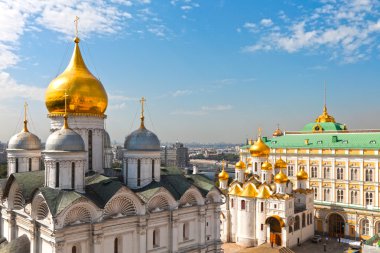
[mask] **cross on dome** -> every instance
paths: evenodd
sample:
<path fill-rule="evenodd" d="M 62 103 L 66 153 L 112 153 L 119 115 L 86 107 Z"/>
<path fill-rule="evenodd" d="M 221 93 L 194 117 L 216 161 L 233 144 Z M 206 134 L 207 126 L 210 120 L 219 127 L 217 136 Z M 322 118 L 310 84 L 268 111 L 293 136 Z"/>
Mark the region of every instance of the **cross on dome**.
<path fill-rule="evenodd" d="M 143 96 L 140 100 L 141 106 L 141 118 L 140 116 L 141 122 L 141 126 L 139 127 L 143 128 L 145 127 L 144 124 L 144 104 L 146 101 L 146 100 Z"/>

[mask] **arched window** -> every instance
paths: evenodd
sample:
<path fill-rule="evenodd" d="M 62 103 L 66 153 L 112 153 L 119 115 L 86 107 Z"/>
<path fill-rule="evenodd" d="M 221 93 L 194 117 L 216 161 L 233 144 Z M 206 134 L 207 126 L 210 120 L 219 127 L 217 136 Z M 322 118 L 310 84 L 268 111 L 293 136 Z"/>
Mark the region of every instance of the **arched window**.
<path fill-rule="evenodd" d="M 289 233 L 292 233 L 293 231 L 293 230 L 292 226 L 289 226 Z"/>
<path fill-rule="evenodd" d="M 361 224 L 362 228 L 362 235 L 369 235 L 369 220 L 367 219 L 363 219 Z"/>
<path fill-rule="evenodd" d="M 184 240 L 189 240 L 189 225 L 188 223 L 184 223 L 183 226 L 183 232 L 182 230 L 183 234 L 183 240 L 186 241 Z"/>
<path fill-rule="evenodd" d="M 337 190 L 337 202 L 342 203 L 343 203 L 343 201 L 344 191 L 342 190 Z"/>
<path fill-rule="evenodd" d="M 153 246 L 154 248 L 159 247 L 159 242 L 160 244 L 159 240 L 160 242 L 159 235 L 159 231 L 160 230 L 157 229 L 153 230 L 153 236 L 152 234 L 153 238 L 152 237 Z"/>
<path fill-rule="evenodd" d="M 152 160 L 152 180 L 156 179 L 155 178 L 155 163 L 153 158 Z"/>
<path fill-rule="evenodd" d="M 294 231 L 296 231 L 300 229 L 300 219 L 298 215 L 296 215 L 295 218 L 294 227 Z"/>
<path fill-rule="evenodd" d="M 293 176 L 294 173 L 293 166 L 288 166 L 287 170 L 288 168 L 288 176 Z"/>
<path fill-rule="evenodd" d="M 343 180 L 343 168 L 337 168 L 337 179 Z"/>
<path fill-rule="evenodd" d="M 246 200 L 241 200 L 241 210 L 245 210 L 245 203 L 246 205 L 245 201 Z"/>
<path fill-rule="evenodd" d="M 72 253 L 77 253 L 77 248 L 78 247 L 74 246 L 72 248 Z"/>
<path fill-rule="evenodd" d="M 142 160 L 138 159 L 137 164 L 137 186 L 140 186 L 141 184 L 141 161 Z"/>
<path fill-rule="evenodd" d="M 372 192 L 366 192 L 366 205 L 372 205 L 373 203 L 373 196 Z"/>
<path fill-rule="evenodd" d="M 60 175 L 59 177 L 60 171 L 60 166 L 59 162 L 56 162 L 56 166 L 55 181 L 55 187 L 59 187 L 59 179 Z"/>
<path fill-rule="evenodd" d="M 328 189 L 324 189 L 324 194 L 323 198 L 324 196 L 324 201 L 330 201 L 330 194 L 329 196 L 330 190 Z"/>
<path fill-rule="evenodd" d="M 316 187 L 312 187 L 312 188 L 314 192 L 314 199 L 316 200 L 318 197 L 318 188 Z"/>
<path fill-rule="evenodd" d="M 311 166 L 311 177 L 313 178 L 317 178 L 317 167 L 313 166 L 312 168 Z"/>
<path fill-rule="evenodd" d="M 357 191 L 351 191 L 351 204 L 357 204 L 358 200 L 357 202 L 358 199 L 357 198 L 358 194 Z"/>
<path fill-rule="evenodd" d="M 358 172 L 357 168 L 351 168 L 351 180 L 357 180 L 358 176 L 357 178 Z"/>
<path fill-rule="evenodd" d="M 264 203 L 262 201 L 260 204 L 261 209 L 260 207 L 262 213 L 264 210 Z"/>
<path fill-rule="evenodd" d="M 366 169 L 365 172 L 366 170 L 365 177 L 365 181 L 373 181 L 373 170 L 371 169 Z"/>
<path fill-rule="evenodd" d="M 234 200 L 235 199 L 231 198 L 231 208 L 235 207 L 234 206 Z"/>
<path fill-rule="evenodd" d="M 92 150 L 93 152 L 93 147 L 92 143 L 93 141 L 92 130 L 89 130 L 88 133 L 88 166 L 89 170 L 93 170 L 93 163 L 92 165 L 93 161 L 93 155 Z"/>
<path fill-rule="evenodd" d="M 255 162 L 255 172 L 257 172 L 257 168 L 258 166 L 257 162 Z"/>
<path fill-rule="evenodd" d="M 302 215 L 302 227 L 305 227 L 306 225 L 306 216 L 304 212 Z"/>
<path fill-rule="evenodd" d="M 115 238 L 114 241 L 114 253 L 119 253 L 119 251 L 118 238 Z"/>
<path fill-rule="evenodd" d="M 324 167 L 324 178 L 328 179 L 329 177 L 330 179 L 330 168 L 328 167 Z"/>
<path fill-rule="evenodd" d="M 15 172 L 18 173 L 19 167 L 19 161 L 17 157 L 15 160 Z"/>
<path fill-rule="evenodd" d="M 71 173 L 71 188 L 74 189 L 75 189 L 75 164 L 76 163 L 72 162 Z"/>
<path fill-rule="evenodd" d="M 28 170 L 31 171 L 32 171 L 32 158 L 27 159 L 29 160 L 28 163 L 29 161 L 28 166 Z"/>

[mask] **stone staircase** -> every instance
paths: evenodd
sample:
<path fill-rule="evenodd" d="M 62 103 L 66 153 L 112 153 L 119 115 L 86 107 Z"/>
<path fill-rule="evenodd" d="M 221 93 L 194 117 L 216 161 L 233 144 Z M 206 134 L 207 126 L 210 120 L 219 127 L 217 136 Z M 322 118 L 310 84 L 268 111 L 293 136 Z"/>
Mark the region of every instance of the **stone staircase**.
<path fill-rule="evenodd" d="M 286 247 L 283 247 L 279 249 L 279 253 L 296 253 L 290 249 Z"/>

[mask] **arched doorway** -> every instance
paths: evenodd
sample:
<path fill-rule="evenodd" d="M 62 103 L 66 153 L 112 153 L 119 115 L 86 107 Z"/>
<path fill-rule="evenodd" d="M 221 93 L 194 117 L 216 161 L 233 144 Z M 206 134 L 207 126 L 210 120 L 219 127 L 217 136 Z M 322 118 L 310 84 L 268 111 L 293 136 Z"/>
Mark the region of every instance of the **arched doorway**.
<path fill-rule="evenodd" d="M 345 222 L 342 216 L 336 213 L 332 213 L 329 217 L 328 219 L 329 229 L 329 236 L 332 237 L 344 237 L 345 226 Z"/>
<path fill-rule="evenodd" d="M 279 216 L 275 215 L 274 216 L 268 217 L 266 220 L 266 224 L 269 225 L 270 231 L 270 243 L 272 243 L 272 242 L 279 246 L 281 246 L 282 242 L 281 235 L 281 228 L 285 225 L 283 221 Z"/>

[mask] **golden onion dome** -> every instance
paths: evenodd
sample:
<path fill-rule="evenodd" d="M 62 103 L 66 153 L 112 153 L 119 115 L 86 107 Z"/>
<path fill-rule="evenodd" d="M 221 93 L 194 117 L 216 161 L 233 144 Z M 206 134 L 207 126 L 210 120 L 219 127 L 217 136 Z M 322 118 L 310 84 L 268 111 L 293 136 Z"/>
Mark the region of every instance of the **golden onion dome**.
<path fill-rule="evenodd" d="M 224 167 L 222 170 L 218 175 L 219 180 L 227 180 L 229 179 L 229 175 L 224 169 Z"/>
<path fill-rule="evenodd" d="M 278 159 L 275 163 L 275 168 L 280 168 L 284 169 L 287 168 L 287 165 L 285 161 L 280 158 L 281 159 Z"/>
<path fill-rule="evenodd" d="M 308 175 L 306 171 L 305 171 L 303 166 L 301 166 L 301 168 L 297 174 L 296 177 L 297 175 L 297 180 L 306 180 L 308 179 Z"/>
<path fill-rule="evenodd" d="M 283 133 L 279 127 L 273 132 L 273 135 L 272 133 L 273 137 L 278 137 L 283 135 Z"/>
<path fill-rule="evenodd" d="M 65 111 L 65 92 L 67 97 L 67 112 L 73 114 L 79 114 L 103 116 L 106 110 L 108 102 L 108 98 L 105 90 L 102 84 L 87 68 L 81 54 L 79 46 L 79 39 L 77 36 L 74 40 L 75 44 L 73 53 L 69 64 L 63 72 L 50 83 L 46 91 L 45 98 L 45 103 L 48 110 L 51 115 L 63 115 Z"/>
<path fill-rule="evenodd" d="M 330 122 L 335 123 L 335 118 L 332 116 L 328 114 L 326 105 L 324 105 L 323 112 L 316 120 L 316 122 L 321 123 Z"/>
<path fill-rule="evenodd" d="M 248 166 L 252 166 L 253 165 L 253 161 L 251 160 L 249 160 L 248 165 Z"/>
<path fill-rule="evenodd" d="M 243 170 L 244 169 L 245 171 L 246 167 L 246 164 L 242 161 L 241 160 L 235 164 L 236 169 L 240 169 Z"/>
<path fill-rule="evenodd" d="M 272 170 L 272 164 L 267 161 L 266 161 L 262 164 L 261 169 L 264 170 L 268 170 L 266 171 Z"/>
<path fill-rule="evenodd" d="M 267 199 L 271 196 L 271 192 L 269 187 L 268 185 L 264 183 L 265 184 L 263 184 L 259 187 L 259 191 L 257 195 L 257 198 Z"/>
<path fill-rule="evenodd" d="M 260 136 L 257 141 L 251 146 L 249 150 L 252 156 L 255 157 L 265 157 L 269 156 L 270 150 L 270 149 L 262 140 Z"/>
<path fill-rule="evenodd" d="M 230 188 L 229 193 L 231 195 L 240 195 L 242 191 L 242 189 L 239 184 L 235 184 Z"/>
<path fill-rule="evenodd" d="M 275 175 L 274 180 L 275 182 L 280 184 L 282 183 L 286 183 L 288 181 L 288 177 L 282 172 L 282 169 L 280 169 L 279 173 Z"/>
<path fill-rule="evenodd" d="M 250 183 L 248 183 L 244 188 L 240 195 L 242 197 L 246 197 L 253 198 L 257 196 L 258 194 L 258 192 L 254 184 Z"/>

